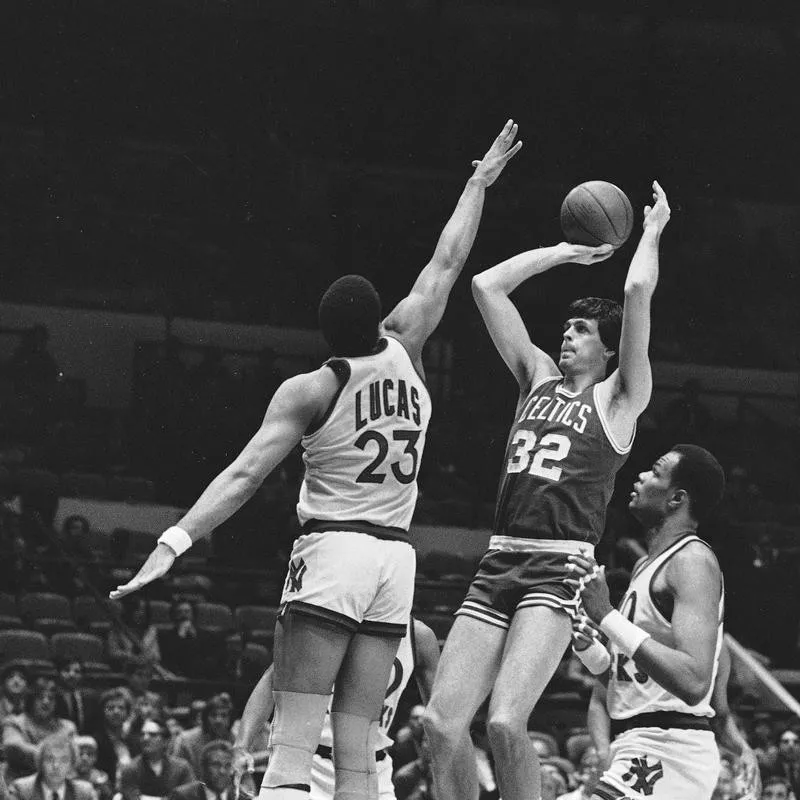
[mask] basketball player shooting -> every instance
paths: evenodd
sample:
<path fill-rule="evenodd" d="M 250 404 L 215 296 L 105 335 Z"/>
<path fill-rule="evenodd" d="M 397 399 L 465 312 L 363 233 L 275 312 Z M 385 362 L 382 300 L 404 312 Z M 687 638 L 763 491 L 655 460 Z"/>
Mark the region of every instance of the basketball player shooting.
<path fill-rule="evenodd" d="M 495 760 L 500 793 L 504 800 L 529 800 L 540 796 L 538 758 L 527 736 L 527 723 L 532 710 L 557 667 L 571 637 L 571 620 L 566 611 L 574 602 L 574 591 L 563 583 L 569 554 L 591 554 L 602 533 L 616 474 L 630 452 L 637 418 L 649 403 L 652 381 L 648 353 L 651 299 L 657 283 L 660 237 L 671 215 L 665 194 L 657 182 L 653 184 L 653 205 L 644 208 L 644 230 L 626 277 L 623 308 L 611 300 L 587 298 L 573 302 L 564 330 L 558 365 L 530 340 L 524 321 L 508 295 L 525 281 L 567 261 L 593 265 L 608 258 L 614 250 L 608 245 L 596 247 L 566 244 L 524 252 L 474 277 L 473 294 L 495 345 L 520 386 L 519 400 L 510 432 L 497 501 L 494 534 L 445 644 L 426 718 L 439 800 L 476 800 L 478 786 L 468 727 L 479 706 L 490 693 L 486 728 Z M 619 366 L 607 376 L 609 364 L 618 354 Z"/>
<path fill-rule="evenodd" d="M 164 575 L 192 542 L 209 534 L 243 505 L 297 444 L 303 444 L 305 471 L 297 514 L 304 532 L 294 543 L 274 641 L 274 699 L 273 750 L 259 795 L 265 800 L 305 800 L 309 795 L 312 758 L 318 746 L 332 687 L 336 685 L 331 709 L 337 800 L 376 800 L 378 792 L 375 750 L 382 704 L 399 643 L 406 631 L 413 600 L 416 557 L 407 535 L 417 496 L 417 474 L 432 408 L 423 378 L 422 349 L 443 315 L 449 295 L 471 249 L 480 221 L 486 192 L 521 147 L 514 122 L 510 119 L 476 167 L 441 235 L 432 258 L 419 275 L 410 292 L 381 323 L 381 301 L 372 284 L 360 276 L 346 276 L 334 282 L 321 299 L 319 316 L 322 332 L 334 356 L 316 371 L 287 379 L 275 392 L 260 428 L 233 463 L 215 478 L 183 518 L 161 536 L 155 549 L 133 579 L 110 594 L 119 599 Z"/>

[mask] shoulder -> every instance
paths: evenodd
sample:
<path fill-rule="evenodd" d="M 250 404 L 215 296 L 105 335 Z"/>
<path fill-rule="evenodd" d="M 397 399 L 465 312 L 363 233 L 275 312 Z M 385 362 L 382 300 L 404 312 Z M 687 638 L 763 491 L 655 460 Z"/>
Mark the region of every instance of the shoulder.
<path fill-rule="evenodd" d="M 36 783 L 37 775 L 33 773 L 33 775 L 18 778 L 11 782 L 9 786 L 9 791 L 14 791 L 25 796 L 29 796 L 32 792 Z"/>
<path fill-rule="evenodd" d="M 94 787 L 87 781 L 80 779 L 72 779 L 71 782 L 76 798 L 91 798 L 96 797 L 96 793 Z"/>
<path fill-rule="evenodd" d="M 202 781 L 196 780 L 176 787 L 172 792 L 172 797 L 185 798 L 196 796 L 202 789 L 203 785 Z"/>
<path fill-rule="evenodd" d="M 721 578 L 721 572 L 717 558 L 710 546 L 701 540 L 694 540 L 679 549 L 668 561 L 665 571 L 665 579 L 668 585 L 675 590 L 688 590 L 697 589 L 712 590 L 720 584 Z"/>
<path fill-rule="evenodd" d="M 333 369 L 324 364 L 323 366 L 311 372 L 298 374 L 284 381 L 275 392 L 271 405 L 278 404 L 289 404 L 305 406 L 318 404 L 322 402 L 329 402 L 339 388 L 340 384 L 339 379 Z"/>
<path fill-rule="evenodd" d="M 173 764 L 174 768 L 180 771 L 193 773 L 193 770 L 189 761 L 184 758 L 180 756 L 172 756 L 168 757 Z"/>

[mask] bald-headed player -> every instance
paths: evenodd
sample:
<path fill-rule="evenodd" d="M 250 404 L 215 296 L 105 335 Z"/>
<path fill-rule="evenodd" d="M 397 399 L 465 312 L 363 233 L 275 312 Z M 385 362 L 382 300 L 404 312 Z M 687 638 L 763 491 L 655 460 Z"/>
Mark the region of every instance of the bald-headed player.
<path fill-rule="evenodd" d="M 133 579 L 110 595 L 119 598 L 163 576 L 193 541 L 208 535 L 242 505 L 299 442 L 304 448 L 305 473 L 297 509 L 303 533 L 294 543 L 275 634 L 273 750 L 260 792 L 263 800 L 306 800 L 309 795 L 311 768 L 334 683 L 336 687 L 331 710 L 337 800 L 376 800 L 378 791 L 374 744 L 379 736 L 379 718 L 392 664 L 409 620 L 414 590 L 415 556 L 407 536 L 417 496 L 417 476 L 432 408 L 423 377 L 422 348 L 443 315 L 448 297 L 472 247 L 481 216 L 486 191 L 520 147 L 515 123 L 509 120 L 471 176 L 428 264 L 423 269 L 407 297 L 381 322 L 381 302 L 373 286 L 365 278 L 350 275 L 335 281 L 325 293 L 319 307 L 320 326 L 334 356 L 316 371 L 287 379 L 275 392 L 260 429 L 232 464 L 216 477 L 185 516 L 161 536 L 156 548 Z"/>
<path fill-rule="evenodd" d="M 638 416 L 648 405 L 653 384 L 648 356 L 651 299 L 657 283 L 660 237 L 671 213 L 661 186 L 653 183 L 653 205 L 644 209 L 643 233 L 627 274 L 623 307 L 611 300 L 587 297 L 572 304 L 564 329 L 558 364 L 531 341 L 525 323 L 509 296 L 521 283 L 561 264 L 574 262 L 592 265 L 611 256 L 611 246 L 593 248 L 565 243 L 522 253 L 474 277 L 474 297 L 497 349 L 519 384 L 519 397 L 502 468 L 493 535 L 446 642 L 426 719 L 431 741 L 438 800 L 476 800 L 478 787 L 469 741 L 469 723 L 488 694 L 487 731 L 495 761 L 499 790 L 504 800 L 528 800 L 539 796 L 538 759 L 526 733 L 529 716 L 559 663 L 571 637 L 570 609 L 574 594 L 564 583 L 568 555 L 580 552 L 591 554 L 602 533 L 616 473 L 629 455 Z"/>

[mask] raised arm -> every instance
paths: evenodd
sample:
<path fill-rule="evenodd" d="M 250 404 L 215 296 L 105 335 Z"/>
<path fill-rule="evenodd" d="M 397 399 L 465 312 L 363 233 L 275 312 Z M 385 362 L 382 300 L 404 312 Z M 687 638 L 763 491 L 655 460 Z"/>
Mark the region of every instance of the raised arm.
<path fill-rule="evenodd" d="M 431 628 L 419 620 L 415 619 L 414 624 L 415 643 L 416 647 L 415 658 L 415 677 L 423 705 L 427 705 L 430 698 L 440 655 L 439 643 L 435 634 Z"/>
<path fill-rule="evenodd" d="M 193 542 L 207 535 L 236 512 L 257 490 L 271 471 L 276 468 L 298 443 L 311 423 L 324 414 L 333 398 L 338 387 L 337 379 L 330 369 L 322 368 L 314 372 L 296 376 L 285 381 L 274 394 L 260 428 L 233 462 L 214 479 L 191 508 L 177 524 Z M 159 543 L 135 577 L 109 594 L 113 600 L 131 593 L 166 574 L 178 553 L 167 544 Z"/>
<path fill-rule="evenodd" d="M 638 416 L 649 405 L 652 389 L 652 372 L 648 354 L 651 324 L 651 301 L 657 284 L 659 272 L 659 247 L 661 235 L 670 217 L 670 210 L 666 195 L 660 185 L 653 181 L 653 206 L 646 206 L 644 212 L 643 233 L 629 268 L 625 284 L 622 328 L 619 349 L 619 366 L 609 379 L 611 395 L 621 401 L 621 406 L 632 414 Z"/>
<path fill-rule="evenodd" d="M 582 601 L 587 614 L 614 643 L 633 658 L 639 668 L 666 690 L 690 705 L 697 705 L 711 687 L 717 634 L 719 623 L 719 604 L 722 581 L 716 558 L 705 546 L 689 544 L 669 561 L 664 577 L 674 602 L 672 617 L 673 647 L 658 642 L 612 607 L 603 571 L 595 572 L 596 563 L 581 556 L 569 556 L 576 578 L 564 581 L 578 588 L 578 578 L 591 576 L 582 591 Z"/>
<path fill-rule="evenodd" d="M 422 270 L 408 295 L 391 312 L 383 322 L 384 331 L 399 339 L 415 362 L 421 365 L 422 348 L 441 320 L 452 288 L 461 272 L 474 242 L 482 214 L 486 188 L 492 185 L 509 161 L 522 147 L 521 141 L 514 144 L 518 129 L 513 120 L 509 120 L 482 159 L 474 162 L 475 172 L 467 182 L 453 214 L 443 229 L 431 260 Z"/>
<path fill-rule="evenodd" d="M 559 373 L 554 361 L 542 350 L 532 343 L 526 327 L 519 312 L 509 296 L 521 283 L 558 265 L 570 262 L 586 264 L 593 264 L 612 256 L 613 250 L 609 244 L 596 248 L 562 243 L 555 246 L 526 251 L 498 264 L 474 277 L 472 281 L 473 295 L 495 346 L 517 381 L 523 394 L 532 385 L 542 378 Z"/>

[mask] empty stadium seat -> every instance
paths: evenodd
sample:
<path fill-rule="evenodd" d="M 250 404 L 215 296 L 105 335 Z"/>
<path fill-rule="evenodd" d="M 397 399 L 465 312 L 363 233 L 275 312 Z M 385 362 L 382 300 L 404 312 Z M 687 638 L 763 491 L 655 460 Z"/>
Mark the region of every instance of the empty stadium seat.
<path fill-rule="evenodd" d="M 105 631 L 110 627 L 113 613 L 112 608 L 116 609 L 118 614 L 121 609 L 121 604 L 117 601 L 107 601 L 108 605 L 103 604 L 93 597 L 89 596 L 78 596 L 73 602 L 72 610 L 73 618 L 79 627 L 89 628 L 90 632 L 95 632 L 94 626 L 98 625 L 99 629 Z"/>
<path fill-rule="evenodd" d="M 196 622 L 199 627 L 214 631 L 223 632 L 230 631 L 234 626 L 234 619 L 231 610 L 227 605 L 214 603 L 204 603 L 197 603 L 196 610 Z"/>
<path fill-rule="evenodd" d="M 246 630 L 274 631 L 275 623 L 279 612 L 279 608 L 271 606 L 245 605 L 236 608 L 234 613 L 237 626 L 241 629 Z"/>
<path fill-rule="evenodd" d="M 75 658 L 80 660 L 87 671 L 106 671 L 110 669 L 105 660 L 104 645 L 103 641 L 97 636 L 89 633 L 77 632 L 71 633 L 67 632 L 54 634 L 49 641 L 54 659 L 67 658 Z"/>
<path fill-rule="evenodd" d="M 23 622 L 18 611 L 16 599 L 13 595 L 2 593 L 0 596 L 0 630 L 19 628 L 23 628 Z"/>
<path fill-rule="evenodd" d="M 170 613 L 171 609 L 171 605 L 169 601 L 154 600 L 150 600 L 148 604 L 150 613 L 150 622 L 158 626 L 165 624 L 168 626 L 172 625 L 171 617 Z"/>
<path fill-rule="evenodd" d="M 27 630 L 8 630 L 0 632 L 0 662 L 11 660 L 20 661 L 36 668 L 53 668 L 51 653 L 47 640 L 41 632 Z"/>
<path fill-rule="evenodd" d="M 60 594 L 38 592 L 23 594 L 17 605 L 20 615 L 27 625 L 36 629 L 47 635 L 56 632 L 74 630 L 76 626 L 72 614 L 72 610 L 69 600 Z"/>

